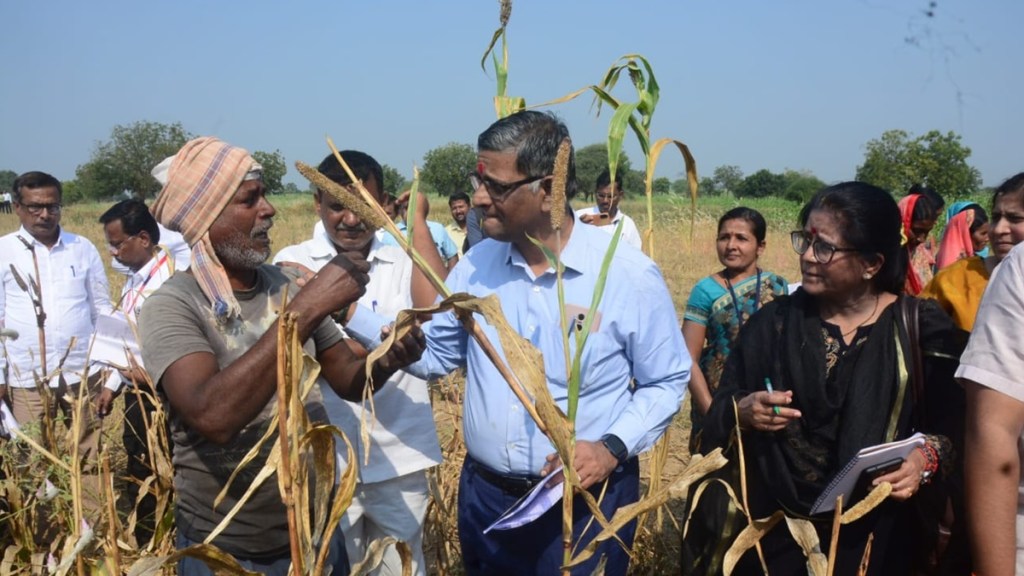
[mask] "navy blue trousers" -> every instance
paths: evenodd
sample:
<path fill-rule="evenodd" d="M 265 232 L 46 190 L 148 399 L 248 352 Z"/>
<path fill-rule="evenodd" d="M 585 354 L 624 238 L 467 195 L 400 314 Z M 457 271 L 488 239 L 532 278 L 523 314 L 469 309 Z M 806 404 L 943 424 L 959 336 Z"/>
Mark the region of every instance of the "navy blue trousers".
<path fill-rule="evenodd" d="M 481 575 L 494 576 L 559 575 L 563 559 L 561 503 L 557 504 L 534 522 L 511 530 L 492 531 L 485 535 L 482 531 L 518 500 L 521 496 L 507 493 L 480 476 L 472 464 L 464 463 L 460 480 L 458 503 L 458 526 L 463 560 L 467 576 Z M 609 478 L 608 487 L 601 502 L 602 511 L 609 520 L 619 507 L 636 502 L 639 497 L 639 461 L 634 457 L 615 470 Z M 625 575 L 630 555 L 613 539 L 600 544 L 596 553 L 589 561 L 572 569 L 572 575 L 591 575 L 601 556 L 607 557 L 605 573 L 611 575 Z M 582 498 L 577 495 L 573 503 L 574 549 L 579 551 L 600 532 L 600 526 L 593 518 Z M 632 546 L 636 524 L 633 520 L 617 533 L 628 548 Z M 603 484 L 599 483 L 589 489 L 596 499 Z"/>

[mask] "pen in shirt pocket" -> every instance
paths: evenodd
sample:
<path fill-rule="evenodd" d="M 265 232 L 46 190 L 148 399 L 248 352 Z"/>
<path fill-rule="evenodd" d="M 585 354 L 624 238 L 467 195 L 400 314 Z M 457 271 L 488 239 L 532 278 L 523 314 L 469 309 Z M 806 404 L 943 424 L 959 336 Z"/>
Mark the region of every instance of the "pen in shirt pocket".
<path fill-rule="evenodd" d="M 76 277 L 75 267 L 72 264 L 71 269 L 73 277 Z"/>
<path fill-rule="evenodd" d="M 373 300 L 371 304 L 372 308 L 372 311 L 375 312 L 377 311 L 377 307 L 378 303 L 377 300 Z"/>

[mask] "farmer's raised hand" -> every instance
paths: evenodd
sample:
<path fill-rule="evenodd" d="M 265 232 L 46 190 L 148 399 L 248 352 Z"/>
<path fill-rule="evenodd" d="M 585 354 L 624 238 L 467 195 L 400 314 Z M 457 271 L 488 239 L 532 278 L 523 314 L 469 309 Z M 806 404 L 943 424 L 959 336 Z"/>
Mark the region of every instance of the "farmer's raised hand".
<path fill-rule="evenodd" d="M 361 253 L 348 252 L 339 254 L 333 258 L 306 282 L 306 284 L 293 301 L 297 305 L 307 305 L 311 302 L 323 316 L 341 311 L 359 299 L 365 292 L 369 278 L 368 274 L 370 266 Z"/>

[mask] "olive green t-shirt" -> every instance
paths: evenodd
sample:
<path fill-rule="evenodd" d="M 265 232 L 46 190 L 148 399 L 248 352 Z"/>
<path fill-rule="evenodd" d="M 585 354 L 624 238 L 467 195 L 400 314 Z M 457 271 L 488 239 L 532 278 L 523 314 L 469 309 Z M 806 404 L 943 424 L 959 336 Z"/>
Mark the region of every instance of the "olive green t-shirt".
<path fill-rule="evenodd" d="M 235 292 L 244 320 L 219 324 L 213 315 L 212 307 L 192 275 L 184 272 L 176 273 L 148 298 L 140 319 L 141 350 L 145 366 L 159 391 L 161 377 L 170 365 L 184 356 L 199 352 L 212 353 L 222 370 L 251 348 L 275 321 L 280 313 L 282 290 L 287 285 L 289 294 L 297 293 L 299 287 L 279 268 L 265 264 L 258 269 L 258 282 L 252 290 Z M 260 414 L 226 445 L 215 444 L 187 427 L 173 408 L 170 413 L 178 528 L 189 540 L 202 542 L 244 494 L 266 461 L 273 443 L 273 438 L 262 446 L 259 455 L 236 477 L 223 501 L 214 509 L 213 502 L 240 461 L 266 432 L 276 400 L 273 396 Z M 289 545 L 286 510 L 282 502 L 276 477 L 272 476 L 265 481 L 213 543 L 233 555 L 244 557 L 269 557 L 288 552 Z M 311 356 L 339 342 L 343 337 L 328 317 L 304 344 L 304 351 Z M 327 422 L 319 386 L 313 386 L 305 402 L 311 420 Z"/>

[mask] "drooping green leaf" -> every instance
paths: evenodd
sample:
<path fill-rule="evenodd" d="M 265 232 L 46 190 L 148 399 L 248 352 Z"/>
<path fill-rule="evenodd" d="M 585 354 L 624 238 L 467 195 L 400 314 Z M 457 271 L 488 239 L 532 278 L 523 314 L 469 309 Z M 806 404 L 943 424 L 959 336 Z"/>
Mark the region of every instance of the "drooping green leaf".
<path fill-rule="evenodd" d="M 621 153 L 626 127 L 628 126 L 633 113 L 636 109 L 637 103 L 625 103 L 616 108 L 609 125 L 607 143 L 608 141 L 608 154 L 610 177 L 614 182 L 617 169 L 618 161 Z"/>

